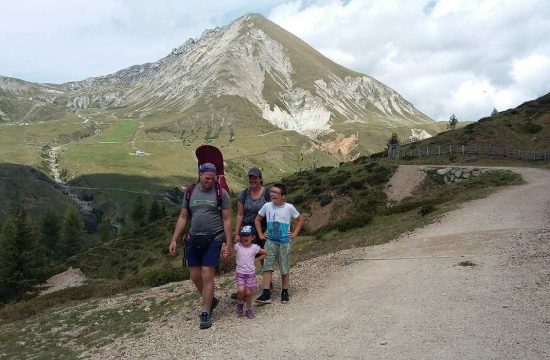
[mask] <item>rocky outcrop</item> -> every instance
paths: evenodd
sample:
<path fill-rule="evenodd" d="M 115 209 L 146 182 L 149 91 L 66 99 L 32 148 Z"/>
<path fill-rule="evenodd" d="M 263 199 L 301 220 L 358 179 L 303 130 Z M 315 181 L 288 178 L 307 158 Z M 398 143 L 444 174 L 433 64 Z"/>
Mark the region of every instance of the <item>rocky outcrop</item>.
<path fill-rule="evenodd" d="M 430 171 L 435 171 L 437 175 L 441 177 L 443 181 L 447 184 L 460 182 L 475 178 L 485 173 L 488 170 L 484 168 L 466 167 L 448 167 L 446 168 L 440 168 L 436 169 L 432 168 L 427 168 L 423 170 L 427 172 Z"/>

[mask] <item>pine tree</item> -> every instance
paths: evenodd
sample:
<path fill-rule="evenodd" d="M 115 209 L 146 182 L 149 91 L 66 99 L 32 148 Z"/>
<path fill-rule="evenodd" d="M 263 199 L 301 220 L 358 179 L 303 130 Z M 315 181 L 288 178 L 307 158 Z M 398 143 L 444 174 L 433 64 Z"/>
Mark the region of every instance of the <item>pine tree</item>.
<path fill-rule="evenodd" d="M 105 242 L 111 240 L 112 238 L 113 233 L 111 229 L 111 224 L 109 220 L 105 218 L 104 217 L 98 227 L 98 232 L 102 241 Z"/>
<path fill-rule="evenodd" d="M 69 207 L 65 213 L 63 221 L 61 236 L 62 248 L 62 252 L 65 258 L 75 255 L 79 250 L 81 246 L 82 238 L 82 234 L 84 227 L 83 219 L 77 208 L 73 207 Z"/>
<path fill-rule="evenodd" d="M 400 144 L 400 140 L 397 134 L 396 133 L 392 133 L 390 137 L 387 141 L 386 148 L 388 150 L 393 148 L 399 145 Z"/>
<path fill-rule="evenodd" d="M 146 210 L 144 202 L 142 197 L 138 196 L 135 201 L 130 216 L 134 225 L 137 227 L 141 227 L 141 226 L 145 225 L 146 214 Z"/>
<path fill-rule="evenodd" d="M 157 201 L 153 200 L 149 209 L 148 216 L 148 223 L 150 223 L 162 218 L 163 216 L 163 212 L 161 207 Z"/>
<path fill-rule="evenodd" d="M 450 130 L 454 130 L 456 128 L 458 121 L 458 120 L 455 115 L 456 114 L 452 114 L 450 117 L 449 121 L 447 125 L 447 129 Z"/>
<path fill-rule="evenodd" d="M 54 210 L 48 209 L 42 218 L 40 227 L 41 239 L 42 244 L 46 247 L 47 251 L 48 258 L 53 259 L 57 258 L 60 251 L 59 246 L 61 230 L 61 219 Z"/>
<path fill-rule="evenodd" d="M 35 227 L 23 208 L 18 206 L 10 211 L 10 215 L 3 226 L 2 233 L 0 240 L 0 301 L 20 300 L 27 291 L 31 290 L 33 286 L 44 280 L 45 276 L 45 256 L 40 245 L 37 240 L 38 235 Z"/>
<path fill-rule="evenodd" d="M 493 111 L 491 112 L 491 116 L 494 116 L 498 114 L 498 112 L 496 108 L 493 108 Z"/>

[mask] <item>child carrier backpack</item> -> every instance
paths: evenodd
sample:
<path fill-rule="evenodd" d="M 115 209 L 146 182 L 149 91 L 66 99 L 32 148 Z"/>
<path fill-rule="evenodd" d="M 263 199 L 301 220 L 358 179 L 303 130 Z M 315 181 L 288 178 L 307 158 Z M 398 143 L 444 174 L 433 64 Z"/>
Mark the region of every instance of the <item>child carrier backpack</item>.
<path fill-rule="evenodd" d="M 223 190 L 224 188 L 228 194 L 229 192 L 229 188 L 224 175 L 224 166 L 223 155 L 217 147 L 210 145 L 202 145 L 197 148 L 195 152 L 198 162 L 198 170 L 203 163 L 211 163 L 215 166 L 217 171 L 216 180 L 213 185 L 216 193 L 217 203 L 219 209 L 221 209 Z M 185 194 L 189 218 L 191 218 L 190 202 L 191 196 L 198 183 L 198 180 L 197 183 L 193 183 L 187 190 Z"/>

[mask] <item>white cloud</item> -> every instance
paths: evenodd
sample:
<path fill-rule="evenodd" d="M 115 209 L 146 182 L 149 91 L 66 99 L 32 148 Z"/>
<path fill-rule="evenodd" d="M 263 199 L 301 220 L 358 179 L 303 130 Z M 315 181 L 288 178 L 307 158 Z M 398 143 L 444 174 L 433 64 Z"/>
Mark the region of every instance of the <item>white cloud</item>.
<path fill-rule="evenodd" d="M 445 120 L 454 112 L 461 119 L 476 120 L 489 114 L 495 106 L 500 109 L 513 107 L 550 91 L 550 75 L 548 59 L 545 54 L 550 54 L 550 3 L 543 0 L 516 1 L 512 0 L 410 0 L 406 1 L 392 0 L 382 1 L 352 0 L 348 2 L 334 0 L 326 1 L 290 2 L 271 9 L 269 18 L 306 41 L 329 57 L 357 71 L 366 73 L 389 85 L 434 119 Z"/>
<path fill-rule="evenodd" d="M 35 81 L 61 82 L 110 73 L 134 64 L 158 60 L 190 37 L 198 37 L 204 29 L 226 24 L 247 12 L 262 12 L 269 18 L 301 38 L 333 60 L 354 70 L 371 75 L 399 92 L 419 109 L 435 119 L 446 120 L 454 112 L 459 119 L 475 120 L 490 113 L 495 106 L 499 110 L 513 107 L 550 91 L 550 2 L 543 0 L 379 0 L 310 0 L 298 1 L 260 0 L 252 2 L 245 0 L 207 1 L 166 0 L 154 3 L 144 0 L 99 0 L 91 2 L 80 0 L 27 0 L 3 3 L 0 27 L 0 74 Z"/>

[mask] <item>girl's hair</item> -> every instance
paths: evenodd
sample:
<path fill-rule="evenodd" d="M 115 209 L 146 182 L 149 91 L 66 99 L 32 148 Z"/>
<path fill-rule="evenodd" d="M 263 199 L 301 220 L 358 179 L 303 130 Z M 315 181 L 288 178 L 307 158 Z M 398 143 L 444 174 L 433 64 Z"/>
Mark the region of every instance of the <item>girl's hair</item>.
<path fill-rule="evenodd" d="M 286 186 L 284 184 L 280 183 L 276 183 L 271 186 L 274 187 L 275 187 L 281 190 L 281 195 L 286 195 L 287 191 L 286 190 Z"/>

